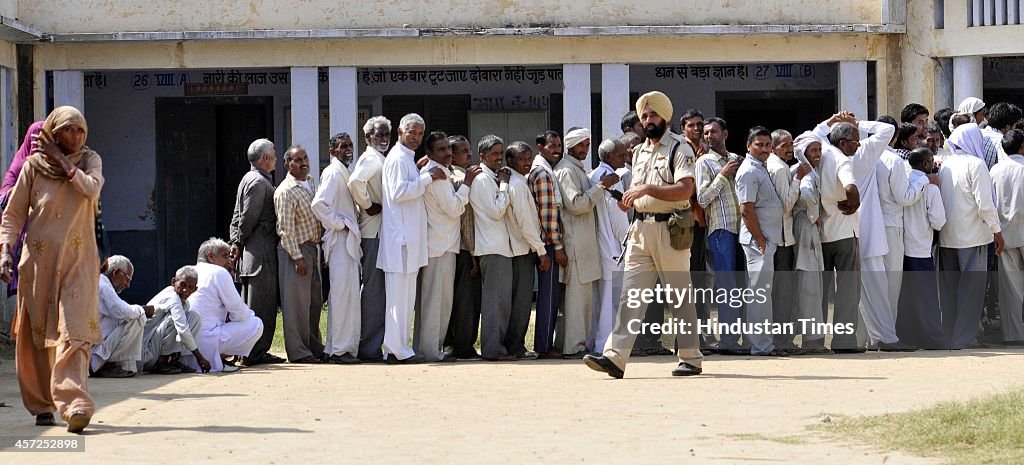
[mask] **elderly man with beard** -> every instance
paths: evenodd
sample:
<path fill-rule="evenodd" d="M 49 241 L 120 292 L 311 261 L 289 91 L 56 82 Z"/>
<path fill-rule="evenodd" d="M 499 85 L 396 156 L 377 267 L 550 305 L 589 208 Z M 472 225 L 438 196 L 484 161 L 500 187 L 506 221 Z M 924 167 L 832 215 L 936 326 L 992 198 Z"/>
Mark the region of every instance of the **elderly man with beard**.
<path fill-rule="evenodd" d="M 186 351 L 192 355 L 204 373 L 210 371 L 210 363 L 199 350 L 195 341 L 201 328 L 201 320 L 199 314 L 189 309 L 188 299 L 196 290 L 199 276 L 193 266 L 185 266 L 178 269 L 168 286 L 150 300 L 147 305 L 154 306 L 154 317 L 147 320 L 143 336 L 141 366 L 146 372 L 160 374 L 176 374 L 184 372 L 195 372 L 195 369 L 180 362 L 180 358 Z"/>
<path fill-rule="evenodd" d="M 128 258 L 120 255 L 114 255 L 107 259 L 99 283 L 99 325 L 103 339 L 102 343 L 93 347 L 90 366 L 93 377 L 121 378 L 135 376 L 137 369 L 137 362 L 141 356 L 143 332 L 147 319 L 154 315 L 154 308 L 150 306 L 131 305 L 122 300 L 118 295 L 130 286 L 134 271 L 134 267 Z"/>
<path fill-rule="evenodd" d="M 623 294 L 613 331 L 601 356 L 586 355 L 584 360 L 588 367 L 616 378 L 622 378 L 637 333 L 635 327 L 646 310 L 647 300 L 634 301 L 627 296 L 652 288 L 660 275 L 664 280 L 663 284 L 679 289 L 689 288 L 691 284 L 689 273 L 689 247 L 692 243 L 692 218 L 689 201 L 693 193 L 695 156 L 691 148 L 678 136 L 668 131 L 668 122 L 672 116 L 672 103 L 664 93 L 653 91 L 641 96 L 635 104 L 644 126 L 647 140 L 633 155 L 633 186 L 624 194 L 621 209 L 636 208 L 636 219 L 628 232 L 624 262 Z M 675 376 L 689 376 L 701 374 L 702 357 L 697 331 L 686 331 L 676 335 L 679 363 L 671 373 Z M 696 325 L 696 310 L 689 298 L 681 302 L 669 302 L 674 317 L 683 324 Z"/>
<path fill-rule="evenodd" d="M 348 186 L 351 176 L 347 166 L 352 161 L 353 144 L 348 134 L 340 133 L 332 138 L 330 151 L 331 163 L 323 172 L 320 186 L 313 197 L 311 209 L 326 231 L 323 238 L 323 249 L 328 266 L 329 280 L 329 303 L 326 342 L 324 352 L 327 362 L 339 364 L 360 364 L 358 357 L 360 321 L 359 294 L 359 261 L 362 256 L 360 245 L 360 232 L 355 205 Z"/>
<path fill-rule="evenodd" d="M 300 146 L 293 146 L 285 153 L 284 162 L 288 174 L 274 193 L 274 203 L 278 219 L 277 230 L 280 237 L 278 253 L 284 334 L 287 355 L 289 362 L 319 364 L 324 352 L 319 326 L 322 303 L 319 244 L 322 233 L 320 224 L 311 207 L 316 186 L 313 178 L 309 174 L 309 160 L 306 151 Z"/>
<path fill-rule="evenodd" d="M 367 120 L 363 127 L 366 149 L 356 162 L 348 186 L 353 200 L 359 209 L 358 225 L 360 232 L 362 249 L 360 335 L 358 358 L 364 361 L 377 362 L 383 361 L 382 346 L 384 340 L 385 318 L 385 287 L 384 272 L 376 266 L 379 247 L 379 232 L 381 227 L 382 183 L 382 173 L 385 155 L 390 145 L 391 122 L 383 116 L 376 116 Z"/>
<path fill-rule="evenodd" d="M 565 155 L 555 167 L 554 172 L 562 199 L 560 214 L 564 231 L 563 239 L 568 260 L 564 271 L 561 275 L 561 282 L 565 284 L 565 294 L 563 303 L 564 331 L 562 353 L 564 358 L 581 358 L 587 354 L 586 342 L 590 331 L 593 302 L 593 283 L 601 278 L 600 252 L 597 240 L 595 207 L 603 201 L 604 189 L 619 182 L 619 176 L 613 173 L 603 176 L 596 185 L 591 183 L 583 166 L 583 162 L 590 152 L 590 131 L 584 127 L 568 131 L 565 140 Z"/>

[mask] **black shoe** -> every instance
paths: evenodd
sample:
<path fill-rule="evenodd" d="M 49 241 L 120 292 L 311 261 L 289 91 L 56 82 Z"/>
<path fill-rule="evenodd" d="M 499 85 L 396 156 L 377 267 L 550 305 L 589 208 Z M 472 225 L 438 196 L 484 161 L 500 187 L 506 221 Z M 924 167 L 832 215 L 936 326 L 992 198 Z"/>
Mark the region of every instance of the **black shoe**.
<path fill-rule="evenodd" d="M 731 348 L 727 349 L 719 349 L 717 353 L 721 355 L 732 356 L 746 356 L 750 355 L 750 351 L 748 349 L 736 348 Z"/>
<path fill-rule="evenodd" d="M 563 354 L 562 357 L 564 359 L 583 359 L 588 353 L 586 349 L 583 349 L 573 354 Z"/>
<path fill-rule="evenodd" d="M 249 357 L 243 357 L 239 363 L 243 366 L 249 367 L 267 364 L 278 364 L 285 363 L 286 359 L 267 353 L 257 358 Z"/>
<path fill-rule="evenodd" d="M 387 358 L 387 364 L 418 364 L 426 362 L 424 356 L 417 354 L 414 355 L 405 359 L 398 359 L 393 354 L 389 354 Z"/>
<path fill-rule="evenodd" d="M 36 416 L 35 425 L 38 426 L 56 426 L 55 419 L 53 413 L 45 413 Z"/>
<path fill-rule="evenodd" d="M 151 369 L 148 372 L 152 374 L 173 375 L 180 374 L 182 373 L 182 369 L 178 367 L 175 363 L 171 362 L 167 362 L 163 363 L 158 363 Z"/>
<path fill-rule="evenodd" d="M 137 374 L 132 371 L 128 371 L 116 366 L 108 366 L 97 371 L 91 376 L 99 378 L 128 378 L 133 377 Z"/>
<path fill-rule="evenodd" d="M 348 353 L 345 353 L 340 355 L 334 354 L 327 357 L 327 363 L 338 364 L 360 364 L 363 362 L 361 360 Z"/>
<path fill-rule="evenodd" d="M 293 364 L 322 364 L 320 357 L 314 355 L 310 355 L 291 362 Z"/>
<path fill-rule="evenodd" d="M 832 352 L 836 354 L 861 354 L 866 352 L 866 349 L 858 347 L 852 348 L 836 348 L 832 347 Z"/>
<path fill-rule="evenodd" d="M 179 359 L 169 363 L 176 367 L 183 373 L 195 373 L 198 371 L 191 367 L 180 362 L 180 359 Z"/>
<path fill-rule="evenodd" d="M 774 349 L 773 351 L 767 352 L 752 354 L 753 355 L 765 357 L 786 357 L 789 355 L 786 351 L 778 349 Z"/>
<path fill-rule="evenodd" d="M 637 348 L 633 348 L 630 353 L 630 357 L 644 357 L 647 355 L 646 350 Z"/>
<path fill-rule="evenodd" d="M 536 352 L 530 351 L 526 351 L 515 355 L 518 360 L 536 360 L 539 358 L 539 354 Z"/>
<path fill-rule="evenodd" d="M 676 368 L 671 371 L 672 376 L 693 376 L 698 375 L 702 373 L 702 367 L 697 367 L 687 362 L 680 362 Z"/>
<path fill-rule="evenodd" d="M 878 345 L 879 350 L 883 352 L 912 352 L 917 350 L 917 347 L 899 342 L 898 341 L 894 343 L 889 343 L 879 342 Z"/>
<path fill-rule="evenodd" d="M 593 370 L 605 373 L 614 378 L 619 379 L 623 378 L 624 373 L 622 369 L 618 368 L 611 360 L 603 356 L 597 356 L 587 355 L 583 357 L 584 364 Z"/>
<path fill-rule="evenodd" d="M 517 360 L 516 356 L 509 354 L 503 354 L 495 357 L 483 356 L 482 359 L 486 361 L 490 361 L 494 362 L 495 361 L 500 362 L 515 361 Z"/>
<path fill-rule="evenodd" d="M 800 356 L 805 355 L 808 353 L 804 350 L 805 349 L 793 347 L 795 348 L 784 349 L 784 351 L 787 355 L 792 356 Z"/>

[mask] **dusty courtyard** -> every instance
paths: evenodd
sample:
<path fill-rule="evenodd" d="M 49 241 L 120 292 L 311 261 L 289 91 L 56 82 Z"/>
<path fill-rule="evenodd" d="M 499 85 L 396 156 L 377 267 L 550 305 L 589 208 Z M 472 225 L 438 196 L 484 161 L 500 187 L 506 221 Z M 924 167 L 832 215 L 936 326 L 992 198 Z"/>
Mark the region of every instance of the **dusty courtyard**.
<path fill-rule="evenodd" d="M 827 414 L 834 418 L 910 410 L 945 400 L 962 400 L 1008 390 L 1024 383 L 1020 370 L 1024 350 L 987 350 L 818 357 L 767 358 L 711 356 L 704 362 L 705 376 L 672 379 L 673 357 L 635 358 L 620 381 L 588 369 L 579 361 L 543 361 L 519 363 L 461 362 L 441 365 L 277 366 L 248 369 L 229 375 L 142 376 L 126 380 L 93 379 L 90 387 L 100 407 L 86 436 L 85 453 L 31 453 L 0 451 L 3 464 L 57 462 L 81 464 L 324 463 L 689 463 L 719 464 L 760 463 L 912 464 L 941 462 L 855 445 L 806 430 Z M 0 371 L 0 436 L 68 436 L 63 427 L 38 428 L 22 408 L 11 360 L 3 360 Z"/>

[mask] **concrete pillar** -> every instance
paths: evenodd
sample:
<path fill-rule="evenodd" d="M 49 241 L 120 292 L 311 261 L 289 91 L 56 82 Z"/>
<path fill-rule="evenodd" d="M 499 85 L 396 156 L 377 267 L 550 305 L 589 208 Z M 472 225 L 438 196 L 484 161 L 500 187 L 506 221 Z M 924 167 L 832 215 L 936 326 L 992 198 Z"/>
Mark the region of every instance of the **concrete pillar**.
<path fill-rule="evenodd" d="M 567 133 L 570 127 L 582 127 L 589 128 L 592 132 L 596 132 L 591 126 L 591 79 L 590 64 L 563 64 L 563 131 Z M 584 162 L 585 167 L 591 167 L 591 154 Z M 592 146 L 595 141 L 591 140 Z"/>
<path fill-rule="evenodd" d="M 358 142 L 361 138 L 358 118 L 358 99 L 355 67 L 329 67 L 329 90 L 330 136 L 341 132 L 348 133 L 352 139 L 356 149 L 358 148 Z M 354 160 L 359 154 L 357 149 L 354 153 Z"/>
<path fill-rule="evenodd" d="M 84 99 L 84 73 L 79 70 L 55 70 L 53 73 L 53 94 L 54 108 L 67 105 L 75 107 L 85 114 Z"/>
<path fill-rule="evenodd" d="M 940 109 L 947 108 L 954 108 L 958 102 L 954 102 L 953 91 L 953 68 L 952 59 L 948 58 L 937 58 L 938 64 L 935 69 L 933 106 L 932 111 L 933 114 Z"/>
<path fill-rule="evenodd" d="M 623 64 L 601 64 L 601 73 L 602 126 L 600 136 L 600 140 L 611 138 L 616 138 L 622 135 L 620 124 L 622 116 L 630 110 L 629 93 L 629 65 Z M 593 143 L 600 143 L 596 139 Z"/>
<path fill-rule="evenodd" d="M 839 111 L 851 111 L 859 118 L 868 118 L 867 87 L 867 61 L 840 61 L 839 66 Z"/>
<path fill-rule="evenodd" d="M 319 182 L 319 118 L 318 67 L 292 67 L 290 79 L 291 87 L 291 140 L 281 144 L 276 144 L 280 152 L 290 145 L 302 145 L 305 149 L 310 161 L 310 175 Z"/>
<path fill-rule="evenodd" d="M 972 97 L 983 98 L 983 58 L 979 56 L 962 56 L 953 58 L 953 100 L 954 108 L 967 97 Z"/>

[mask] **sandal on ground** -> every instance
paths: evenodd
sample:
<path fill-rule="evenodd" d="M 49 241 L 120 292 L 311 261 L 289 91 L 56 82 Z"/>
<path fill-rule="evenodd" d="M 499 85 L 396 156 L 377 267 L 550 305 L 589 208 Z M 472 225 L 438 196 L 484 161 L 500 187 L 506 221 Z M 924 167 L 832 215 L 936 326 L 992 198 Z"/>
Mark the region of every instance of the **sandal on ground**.
<path fill-rule="evenodd" d="M 55 418 L 53 413 L 43 413 L 45 414 L 40 414 L 36 416 L 35 425 L 38 426 L 56 426 Z"/>

